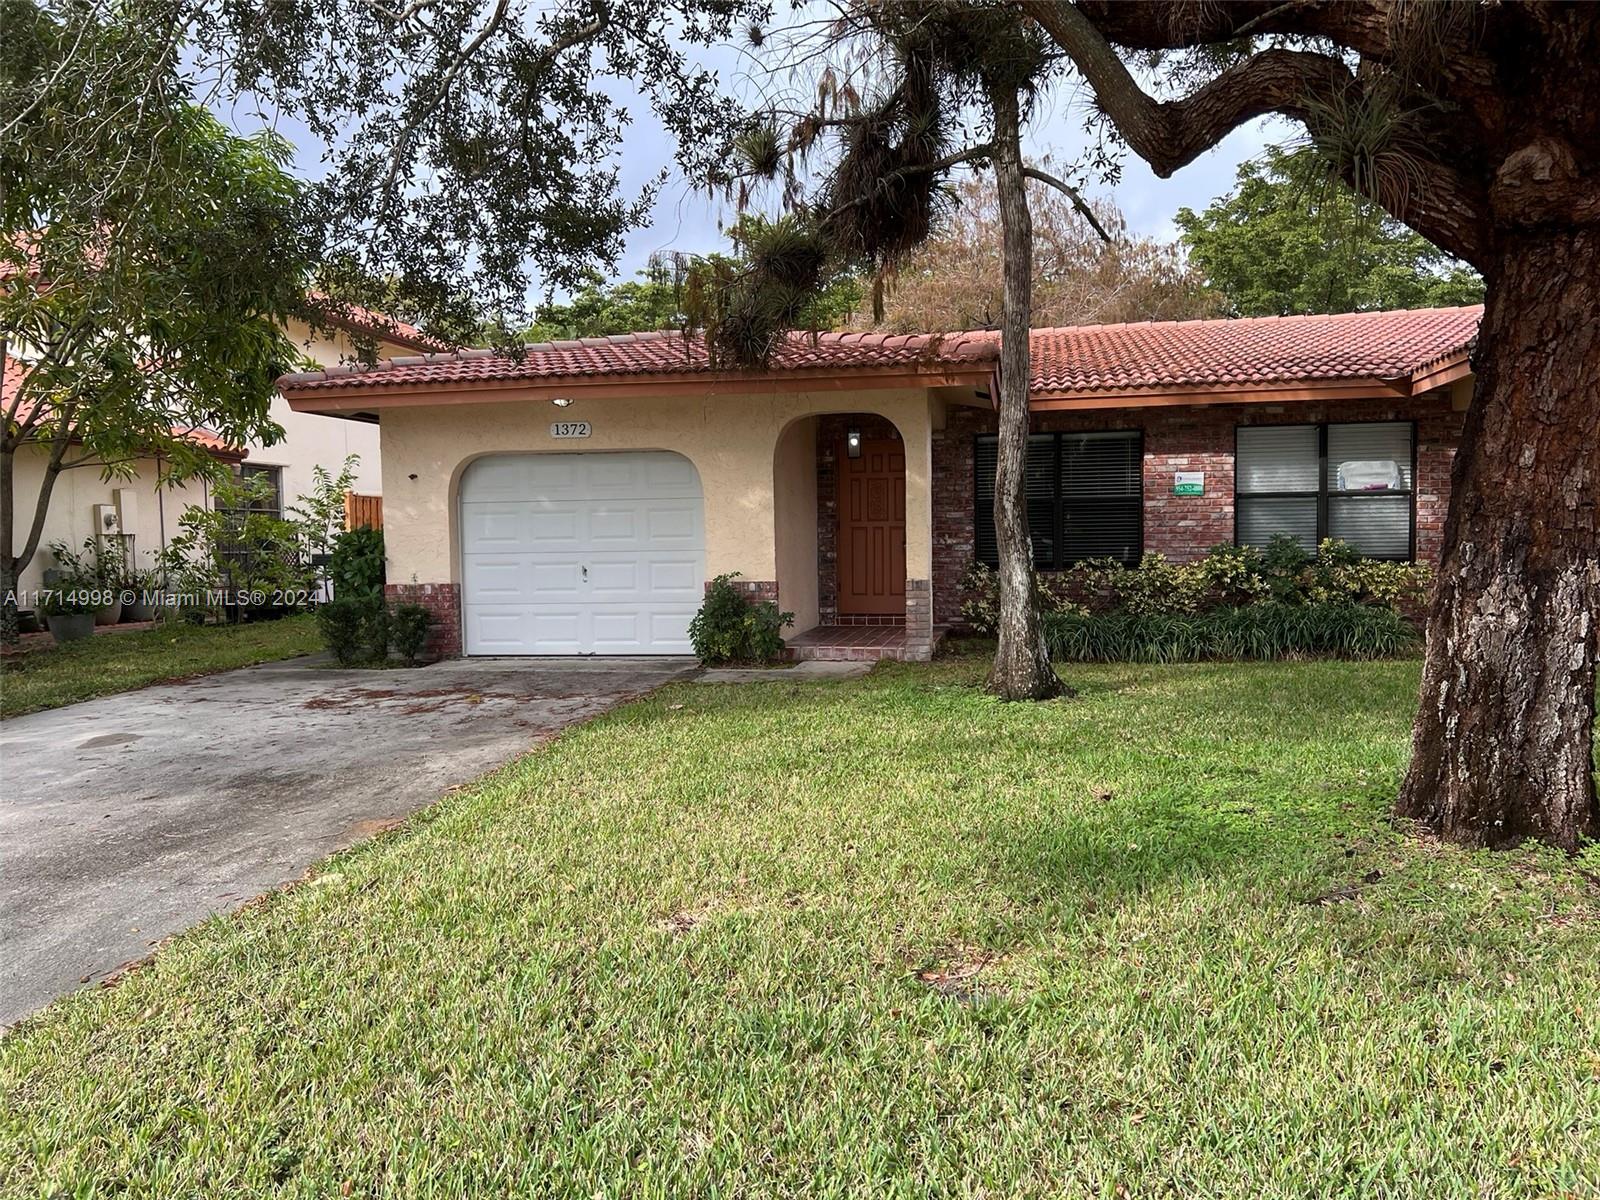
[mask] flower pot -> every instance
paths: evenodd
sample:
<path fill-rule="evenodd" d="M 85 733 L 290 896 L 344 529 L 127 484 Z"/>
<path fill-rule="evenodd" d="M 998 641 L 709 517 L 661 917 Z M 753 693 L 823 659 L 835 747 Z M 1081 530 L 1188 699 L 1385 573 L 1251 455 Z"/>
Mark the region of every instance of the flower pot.
<path fill-rule="evenodd" d="M 43 627 L 40 619 L 35 610 L 23 609 L 18 611 L 18 631 L 22 634 L 38 633 L 42 631 Z"/>
<path fill-rule="evenodd" d="M 155 620 L 159 611 L 158 605 L 154 601 L 153 597 L 147 601 L 141 592 L 140 599 L 132 603 L 124 603 L 123 608 L 123 619 L 132 622 L 146 622 Z"/>
<path fill-rule="evenodd" d="M 122 603 L 119 597 L 110 603 L 95 610 L 92 615 L 94 624 L 100 626 L 116 625 L 122 618 Z"/>
<path fill-rule="evenodd" d="M 97 620 L 96 614 L 92 612 L 53 614 L 46 618 L 50 631 L 56 642 L 61 643 L 78 640 L 92 636 Z"/>

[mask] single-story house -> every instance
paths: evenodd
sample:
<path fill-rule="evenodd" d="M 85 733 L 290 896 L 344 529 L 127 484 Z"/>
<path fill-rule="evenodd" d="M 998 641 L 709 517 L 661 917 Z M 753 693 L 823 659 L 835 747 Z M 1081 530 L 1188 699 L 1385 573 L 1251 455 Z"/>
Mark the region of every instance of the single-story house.
<path fill-rule="evenodd" d="M 664 331 L 529 346 L 517 357 L 478 349 L 301 373 L 279 381 L 292 409 L 379 425 L 390 593 L 433 610 L 437 652 L 479 655 L 686 653 L 688 624 L 711 577 L 737 572 L 746 591 L 795 612 L 791 649 L 830 658 L 841 649 L 925 659 L 941 628 L 959 620 L 959 579 L 972 560 L 994 559 L 992 500 L 998 334 L 982 331 L 943 335 L 793 334 L 758 373 L 714 365 L 699 337 Z M 1375 558 L 1435 558 L 1448 498 L 1449 470 L 1471 389 L 1469 358 L 1480 307 L 1355 314 L 1037 329 L 1032 335 L 1030 506 L 1036 564 L 1048 570 L 1085 558 L 1196 557 L 1218 542 L 1260 543 L 1285 532 L 1311 548 L 1324 536 L 1342 537 Z"/>
<path fill-rule="evenodd" d="M 124 472 L 107 480 L 98 464 L 91 463 L 63 472 L 55 481 L 38 550 L 21 576 L 20 589 L 27 594 L 43 586 L 44 573 L 55 565 L 46 548 L 58 540 L 76 549 L 88 536 L 114 530 L 135 566 L 146 567 L 179 530 L 178 521 L 187 506 L 211 504 L 210 488 L 203 479 L 172 487 L 159 485 L 166 464 L 153 456 L 127 464 Z M 381 486 L 380 439 L 374 427 L 293 411 L 281 394 L 274 398 L 270 413 L 286 433 L 275 445 L 230 446 L 202 427 L 184 433 L 236 472 L 268 478 L 280 512 L 311 490 L 314 468 L 321 466 L 336 476 L 349 455 L 358 457 L 354 491 L 377 494 Z M 407 324 L 353 304 L 325 301 L 318 329 L 302 320 L 290 320 L 285 331 L 308 361 L 328 366 L 358 360 L 365 354 L 393 355 L 446 349 L 445 345 Z M 15 497 L 19 543 L 33 516 L 48 454 L 45 447 L 25 444 L 17 460 Z M 0 412 L 9 412 L 30 360 L 27 346 L 11 345 L 0 386 Z"/>

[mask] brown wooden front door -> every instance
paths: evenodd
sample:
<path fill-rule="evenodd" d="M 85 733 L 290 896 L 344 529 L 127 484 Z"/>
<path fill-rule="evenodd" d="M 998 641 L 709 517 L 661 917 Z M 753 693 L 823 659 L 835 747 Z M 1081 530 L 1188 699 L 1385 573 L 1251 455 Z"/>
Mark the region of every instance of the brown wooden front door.
<path fill-rule="evenodd" d="M 838 584 L 837 608 L 840 616 L 903 616 L 905 611 L 905 462 L 903 442 L 891 439 L 863 440 L 859 457 L 850 459 L 843 441 L 838 448 L 839 477 Z"/>

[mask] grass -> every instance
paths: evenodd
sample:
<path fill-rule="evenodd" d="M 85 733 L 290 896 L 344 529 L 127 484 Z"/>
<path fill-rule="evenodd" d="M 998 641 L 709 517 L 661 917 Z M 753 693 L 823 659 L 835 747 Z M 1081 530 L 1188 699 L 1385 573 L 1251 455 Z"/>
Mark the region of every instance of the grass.
<path fill-rule="evenodd" d="M 0 1190 L 16 1195 L 445 1196 L 1556 1196 L 1600 1189 L 1600 854 L 1466 853 L 1407 835 L 1385 816 L 1404 757 L 1418 668 L 1411 662 L 1074 667 L 1075 701 L 1003 706 L 975 689 L 984 664 L 963 660 L 883 668 L 856 682 L 674 686 L 592 723 L 449 797 L 400 830 L 331 860 L 310 882 L 177 939 L 120 985 L 63 1001 L 0 1043 Z"/>
<path fill-rule="evenodd" d="M 322 648 L 312 617 L 296 616 L 274 621 L 236 626 L 200 626 L 178 623 L 136 632 L 98 635 L 0 660 L 0 717 L 9 717 L 164 682 L 311 653 Z"/>

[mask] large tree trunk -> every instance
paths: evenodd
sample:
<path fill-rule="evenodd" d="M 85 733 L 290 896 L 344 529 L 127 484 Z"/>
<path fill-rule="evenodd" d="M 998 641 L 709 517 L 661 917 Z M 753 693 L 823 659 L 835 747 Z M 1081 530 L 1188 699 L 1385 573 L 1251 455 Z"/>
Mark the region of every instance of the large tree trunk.
<path fill-rule="evenodd" d="M 1591 227 L 1579 231 L 1507 238 L 1487 276 L 1489 297 L 1476 354 L 1477 386 L 1456 460 L 1438 584 L 1428 624 L 1427 651 L 1411 763 L 1399 800 L 1399 811 L 1454 842 L 1499 847 L 1532 837 L 1571 849 L 1584 837 L 1600 834 L 1593 764 L 1597 633 L 1600 609 L 1600 233 Z"/>
<path fill-rule="evenodd" d="M 1051 664 L 1035 605 L 1031 543 L 1025 494 L 1029 412 L 1032 231 L 1021 158 L 1019 108 L 1015 89 L 1003 86 L 990 93 L 994 117 L 994 163 L 1003 239 L 1003 308 L 999 392 L 999 426 L 994 498 L 999 568 L 999 642 L 987 688 L 1005 700 L 1039 700 L 1061 695 L 1063 687 Z"/>

